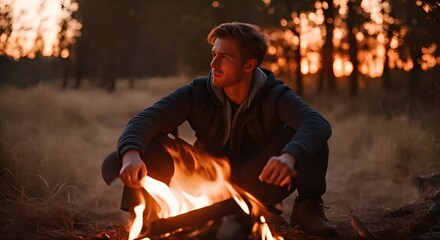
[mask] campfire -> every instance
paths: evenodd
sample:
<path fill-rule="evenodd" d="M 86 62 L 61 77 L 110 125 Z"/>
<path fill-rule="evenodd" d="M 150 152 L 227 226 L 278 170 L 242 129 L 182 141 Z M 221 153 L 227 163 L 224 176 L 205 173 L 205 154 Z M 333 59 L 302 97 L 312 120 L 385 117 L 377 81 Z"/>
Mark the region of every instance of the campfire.
<path fill-rule="evenodd" d="M 230 180 L 231 170 L 227 159 L 215 157 L 198 151 L 186 142 L 176 139 L 178 142 L 177 146 L 167 146 L 167 150 L 174 159 L 174 174 L 169 185 L 148 176 L 144 177 L 141 181 L 142 186 L 154 200 L 141 199 L 141 203 L 134 209 L 136 216 L 130 228 L 129 239 L 207 239 L 283 239 L 282 237 L 272 233 L 270 219 L 271 215 L 259 201 L 249 193 L 235 185 Z M 147 208 L 148 214 L 144 214 Z M 154 212 L 153 216 L 150 212 Z"/>

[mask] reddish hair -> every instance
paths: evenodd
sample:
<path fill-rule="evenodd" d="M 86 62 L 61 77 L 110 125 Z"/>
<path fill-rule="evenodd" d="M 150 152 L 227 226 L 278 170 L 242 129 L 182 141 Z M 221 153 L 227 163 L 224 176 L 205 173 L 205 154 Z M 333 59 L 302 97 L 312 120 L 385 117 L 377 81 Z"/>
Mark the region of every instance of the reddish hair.
<path fill-rule="evenodd" d="M 208 35 L 207 38 L 208 43 L 213 44 L 217 38 L 230 38 L 235 40 L 239 42 L 240 47 L 240 51 L 245 61 L 246 60 L 252 58 L 257 58 L 257 66 L 260 66 L 264 59 L 267 53 L 268 45 L 268 39 L 262 32 L 261 34 L 260 28 L 256 25 L 246 23 L 236 22 L 230 22 L 228 23 L 223 23 L 213 28 Z"/>

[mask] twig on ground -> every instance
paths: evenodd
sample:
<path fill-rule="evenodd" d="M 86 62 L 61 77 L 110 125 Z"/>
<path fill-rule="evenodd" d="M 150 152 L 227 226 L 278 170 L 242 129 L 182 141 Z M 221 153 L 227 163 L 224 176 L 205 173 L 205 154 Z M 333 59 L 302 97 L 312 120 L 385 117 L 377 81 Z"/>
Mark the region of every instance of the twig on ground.
<path fill-rule="evenodd" d="M 354 214 L 351 214 L 351 224 L 354 230 L 363 238 L 370 240 L 374 240 L 375 238 L 369 231 Z"/>

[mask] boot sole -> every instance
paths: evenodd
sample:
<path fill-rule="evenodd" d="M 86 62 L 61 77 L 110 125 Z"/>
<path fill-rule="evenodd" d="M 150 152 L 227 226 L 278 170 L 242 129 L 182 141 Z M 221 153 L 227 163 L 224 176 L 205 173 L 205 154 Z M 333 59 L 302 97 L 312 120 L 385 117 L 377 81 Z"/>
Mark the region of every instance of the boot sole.
<path fill-rule="evenodd" d="M 337 236 L 337 231 L 325 231 L 319 232 L 321 231 L 316 231 L 309 229 L 306 227 L 300 224 L 295 224 L 297 225 L 293 225 L 290 227 L 295 227 L 297 226 L 302 230 L 311 235 L 318 236 L 334 237 Z"/>

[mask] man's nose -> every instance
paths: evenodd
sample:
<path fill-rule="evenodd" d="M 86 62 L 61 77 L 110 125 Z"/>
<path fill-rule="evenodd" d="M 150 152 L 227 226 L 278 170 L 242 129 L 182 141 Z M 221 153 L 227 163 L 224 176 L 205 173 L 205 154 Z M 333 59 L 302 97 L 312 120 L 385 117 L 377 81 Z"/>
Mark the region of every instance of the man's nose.
<path fill-rule="evenodd" d="M 218 58 L 217 57 L 213 57 L 213 58 L 210 64 L 211 68 L 217 68 L 219 66 L 218 62 Z"/>

